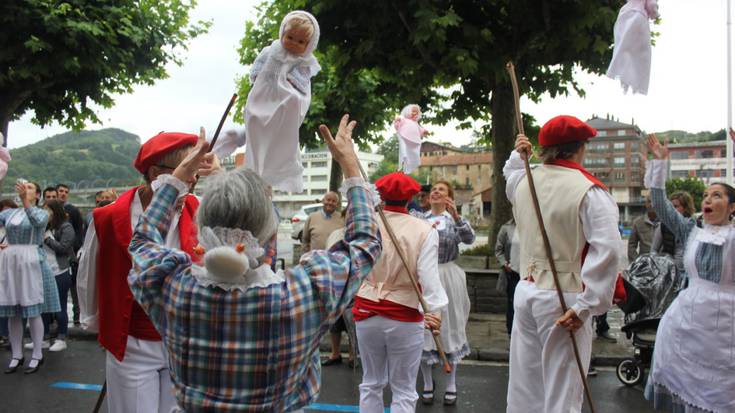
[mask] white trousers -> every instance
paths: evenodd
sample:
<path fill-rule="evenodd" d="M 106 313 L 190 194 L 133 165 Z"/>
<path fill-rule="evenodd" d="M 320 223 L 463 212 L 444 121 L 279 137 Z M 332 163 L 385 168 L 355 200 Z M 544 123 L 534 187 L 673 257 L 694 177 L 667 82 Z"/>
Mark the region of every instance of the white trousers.
<path fill-rule="evenodd" d="M 360 393 L 360 413 L 384 413 L 383 388 L 390 383 L 392 394 L 391 413 L 414 413 L 418 396 L 416 390 L 416 380 L 420 363 L 424 338 L 424 322 L 401 322 L 378 316 L 374 316 L 356 323 L 359 350 L 363 368 L 363 380 L 359 387 Z"/>
<path fill-rule="evenodd" d="M 142 340 L 129 336 L 125 355 L 122 362 L 118 361 L 111 353 L 107 352 L 106 363 L 107 397 L 108 409 L 109 413 L 170 413 L 176 405 L 173 386 L 170 378 L 168 364 L 168 354 L 162 341 L 154 341 Z"/>
<path fill-rule="evenodd" d="M 507 413 L 568 413 L 581 411 L 583 400 L 583 386 L 574 355 L 573 347 L 567 330 L 553 324 L 562 314 L 556 290 L 539 290 L 532 282 L 520 281 L 515 291 L 514 302 L 515 313 L 512 329 L 510 351 L 510 370 L 507 400 Z M 575 334 L 581 360 L 586 374 L 590 363 L 592 339 L 591 316 Z M 564 293 L 566 303 L 570 308 L 576 301 L 577 293 Z"/>

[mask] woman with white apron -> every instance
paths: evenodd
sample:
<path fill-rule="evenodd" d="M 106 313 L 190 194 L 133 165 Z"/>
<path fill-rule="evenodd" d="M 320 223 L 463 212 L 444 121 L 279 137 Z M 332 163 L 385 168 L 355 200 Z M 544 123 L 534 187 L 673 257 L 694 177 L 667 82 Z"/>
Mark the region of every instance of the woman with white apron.
<path fill-rule="evenodd" d="M 667 175 L 668 147 L 661 145 L 653 135 L 649 135 L 648 144 L 655 159 L 647 163 L 645 185 L 650 188 L 653 207 L 662 222 L 685 242 L 684 264 L 690 285 L 678 295 L 662 318 L 658 329 L 652 367 L 646 390 L 646 399 L 653 400 L 655 408 L 684 413 L 717 412 L 735 412 L 735 253 L 735 228 L 729 222 L 735 212 L 735 189 L 723 183 L 710 184 L 705 191 L 701 206 L 704 220 L 703 228 L 697 227 L 694 220 L 678 213 L 667 199 L 664 188 Z"/>
<path fill-rule="evenodd" d="M 57 287 L 53 276 L 46 262 L 46 257 L 42 248 L 43 238 L 48 220 L 48 212 L 36 206 L 39 192 L 35 183 L 21 182 L 16 183 L 16 189 L 24 207 L 0 211 L 0 223 L 6 230 L 8 246 L 0 252 L 0 317 L 9 317 L 9 330 L 12 358 L 5 373 L 14 373 L 23 364 L 24 358 L 22 353 L 23 317 L 29 320 L 31 336 L 34 345 L 32 357 L 24 372 L 28 374 L 35 373 L 43 361 L 42 350 L 43 330 L 42 313 L 54 313 L 60 310 Z"/>
<path fill-rule="evenodd" d="M 465 273 L 454 261 L 459 256 L 459 243 L 472 244 L 476 237 L 469 223 L 459 215 L 453 200 L 454 194 L 451 184 L 445 181 L 439 181 L 434 184 L 430 193 L 431 210 L 426 213 L 425 219 L 437 229 L 439 236 L 438 266 L 439 278 L 449 300 L 449 304 L 442 309 L 440 336 L 442 346 L 452 367 L 447 382 L 443 400 L 443 405 L 455 405 L 457 400 L 456 373 L 459 361 L 471 352 L 466 335 L 466 326 L 469 318 L 470 304 Z M 434 381 L 432 377 L 432 366 L 441 362 L 430 331 L 426 331 L 421 363 L 421 370 L 424 382 L 424 389 L 421 396 L 423 404 L 432 404 L 434 400 Z"/>

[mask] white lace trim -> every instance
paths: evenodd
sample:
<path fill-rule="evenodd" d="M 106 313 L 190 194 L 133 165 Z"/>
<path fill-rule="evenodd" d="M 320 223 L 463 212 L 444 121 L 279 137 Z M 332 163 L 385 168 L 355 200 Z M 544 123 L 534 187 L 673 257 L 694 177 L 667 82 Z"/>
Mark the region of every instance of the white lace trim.
<path fill-rule="evenodd" d="M 203 258 L 205 268 L 208 274 L 207 279 L 226 284 L 241 284 L 248 273 L 260 266 L 258 259 L 265 254 L 265 249 L 261 247 L 258 240 L 250 231 L 238 229 L 221 227 L 205 227 L 200 228 L 199 241 L 206 251 Z M 243 251 L 236 250 L 239 243 L 244 247 Z"/>
<path fill-rule="evenodd" d="M 167 184 L 174 186 L 178 191 L 177 199 L 183 197 L 187 195 L 189 191 L 189 187 L 188 185 L 171 174 L 161 174 L 151 183 L 151 187 L 154 192 L 158 191 L 159 189 Z"/>
<path fill-rule="evenodd" d="M 701 228 L 697 231 L 695 236 L 697 241 L 704 243 L 712 244 L 719 246 L 724 245 L 727 240 L 731 227 L 730 225 L 721 225 L 723 226 L 705 224 L 703 228 Z"/>
<path fill-rule="evenodd" d="M 278 284 L 284 281 L 285 277 L 281 269 L 275 274 L 266 263 L 257 268 L 247 271 L 244 276 L 227 281 L 219 279 L 208 271 L 205 267 L 197 265 L 192 265 L 192 274 L 199 284 L 205 287 L 216 287 L 228 291 L 238 290 L 244 292 L 252 288 L 266 288 L 274 284 Z"/>

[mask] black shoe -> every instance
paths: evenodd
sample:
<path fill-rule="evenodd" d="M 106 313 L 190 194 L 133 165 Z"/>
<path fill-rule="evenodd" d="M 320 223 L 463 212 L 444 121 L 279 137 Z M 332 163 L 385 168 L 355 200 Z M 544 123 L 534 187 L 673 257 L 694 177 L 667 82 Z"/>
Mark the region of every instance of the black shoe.
<path fill-rule="evenodd" d="M 348 359 L 347 365 L 349 368 L 354 369 L 358 364 L 356 360 L 354 360 L 350 359 L 349 361 Z"/>
<path fill-rule="evenodd" d="M 608 331 L 605 331 L 605 332 L 597 334 L 597 338 L 611 343 L 617 343 L 617 339 L 611 335 Z"/>
<path fill-rule="evenodd" d="M 22 366 L 24 362 L 24 357 L 20 358 L 22 359 L 12 359 L 11 361 L 12 363 L 12 360 L 18 360 L 18 364 L 14 367 L 9 367 L 4 370 L 4 374 L 11 374 L 16 372 L 20 366 Z"/>
<path fill-rule="evenodd" d="M 424 390 L 421 395 L 421 400 L 424 405 L 432 405 L 434 402 L 434 396 L 435 382 L 436 381 L 432 380 L 432 389 L 427 391 L 428 390 Z"/>
<path fill-rule="evenodd" d="M 26 367 L 25 371 L 24 369 L 24 374 L 32 374 L 37 372 L 42 364 L 43 364 L 44 360 L 43 358 L 41 359 L 36 359 L 32 358 L 31 361 L 36 360 L 38 361 L 36 367 Z"/>
<path fill-rule="evenodd" d="M 457 398 L 457 393 L 456 391 L 450 392 L 451 391 L 446 391 L 444 397 L 443 404 L 446 406 L 452 406 L 456 404 Z M 450 396 L 449 398 L 446 396 Z"/>
<path fill-rule="evenodd" d="M 330 366 L 343 363 L 342 362 L 342 357 L 340 356 L 336 358 L 328 358 L 320 363 L 323 366 Z"/>
<path fill-rule="evenodd" d="M 589 377 L 593 377 L 597 376 L 598 373 L 595 367 L 591 366 L 590 365 L 587 375 Z"/>

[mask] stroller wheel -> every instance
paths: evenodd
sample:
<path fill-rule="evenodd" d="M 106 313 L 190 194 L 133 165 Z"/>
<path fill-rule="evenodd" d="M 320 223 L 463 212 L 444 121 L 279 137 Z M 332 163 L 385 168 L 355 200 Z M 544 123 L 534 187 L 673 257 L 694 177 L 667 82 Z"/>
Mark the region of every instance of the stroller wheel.
<path fill-rule="evenodd" d="M 624 385 L 629 386 L 633 386 L 643 381 L 643 368 L 632 358 L 622 360 L 617 366 L 616 373 L 618 378 Z"/>

